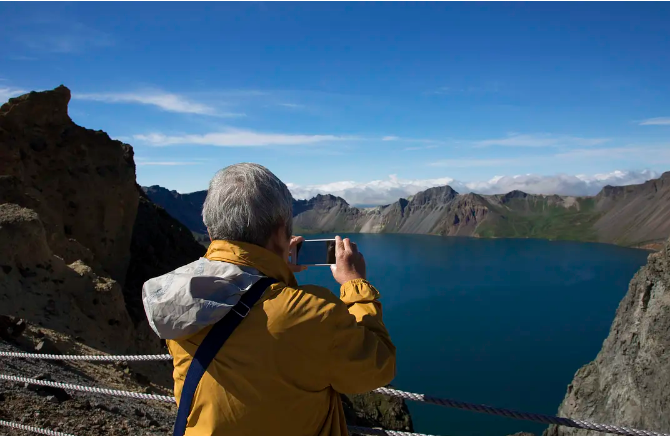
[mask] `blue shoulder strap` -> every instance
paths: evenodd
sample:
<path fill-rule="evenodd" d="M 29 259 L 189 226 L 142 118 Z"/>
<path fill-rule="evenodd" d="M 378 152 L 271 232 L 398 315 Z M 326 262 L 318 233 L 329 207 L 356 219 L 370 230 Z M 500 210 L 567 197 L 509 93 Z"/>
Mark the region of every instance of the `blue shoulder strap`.
<path fill-rule="evenodd" d="M 231 334 L 248 314 L 253 306 L 260 298 L 268 287 L 278 281 L 268 277 L 263 277 L 254 284 L 248 291 L 244 293 L 239 302 L 232 308 L 230 312 L 214 325 L 196 351 L 190 365 L 183 385 L 173 436 L 183 436 L 186 430 L 187 422 L 196 389 L 207 368 Z"/>

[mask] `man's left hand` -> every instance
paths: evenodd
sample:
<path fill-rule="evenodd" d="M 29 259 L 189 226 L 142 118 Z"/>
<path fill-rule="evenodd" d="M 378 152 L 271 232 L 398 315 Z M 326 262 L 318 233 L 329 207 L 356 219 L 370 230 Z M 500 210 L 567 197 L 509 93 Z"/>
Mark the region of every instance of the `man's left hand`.
<path fill-rule="evenodd" d="M 304 241 L 304 238 L 301 236 L 292 236 L 290 241 L 289 248 L 289 253 L 292 253 L 295 247 L 300 243 Z M 286 260 L 290 270 L 295 273 L 303 271 L 307 269 L 307 266 L 294 264 L 289 261 L 291 260 L 287 258 Z"/>

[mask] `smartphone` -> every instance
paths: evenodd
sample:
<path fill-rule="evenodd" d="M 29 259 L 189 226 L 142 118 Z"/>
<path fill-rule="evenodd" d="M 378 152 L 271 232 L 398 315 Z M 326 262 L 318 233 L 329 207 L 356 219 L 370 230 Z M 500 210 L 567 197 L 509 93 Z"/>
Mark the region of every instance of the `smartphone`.
<path fill-rule="evenodd" d="M 310 266 L 322 266 L 334 264 L 336 263 L 335 254 L 335 239 L 317 239 L 315 240 L 306 240 L 296 245 L 296 246 L 291 254 L 291 260 L 294 264 Z"/>

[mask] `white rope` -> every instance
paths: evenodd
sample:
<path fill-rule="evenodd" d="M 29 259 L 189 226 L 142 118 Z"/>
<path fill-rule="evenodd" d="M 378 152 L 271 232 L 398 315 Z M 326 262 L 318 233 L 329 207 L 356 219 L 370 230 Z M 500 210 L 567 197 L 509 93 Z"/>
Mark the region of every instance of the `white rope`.
<path fill-rule="evenodd" d="M 174 403 L 175 401 L 174 397 L 168 396 L 149 394 L 118 390 L 93 387 L 62 383 L 45 380 L 39 380 L 31 378 L 0 374 L 0 380 L 38 385 L 85 392 L 105 394 L 105 395 L 129 397 L 138 399 L 149 400 L 154 400 Z"/>
<path fill-rule="evenodd" d="M 353 426 L 348 426 L 349 431 L 357 434 L 391 436 L 432 436 L 423 434 L 399 431 L 378 429 Z M 50 436 L 75 436 L 75 435 L 55 431 L 21 424 L 17 423 L 0 420 L 0 426 L 3 426 Z"/>
<path fill-rule="evenodd" d="M 22 424 L 0 420 L 0 426 L 3 426 L 17 429 L 36 433 L 41 434 L 53 436 L 75 436 L 68 433 L 64 433 L 46 429 L 24 425 Z"/>
<path fill-rule="evenodd" d="M 373 392 L 414 401 L 435 404 L 448 407 L 507 417 L 520 420 L 524 420 L 597 431 L 599 432 L 616 434 L 626 436 L 670 436 L 670 434 L 636 429 L 608 424 L 602 424 L 581 420 L 541 414 L 523 412 L 477 404 L 468 403 L 456 400 L 435 397 L 387 388 L 379 388 L 373 391 Z"/>
<path fill-rule="evenodd" d="M 430 403 L 448 407 L 502 416 L 515 419 L 532 421 L 590 430 L 627 436 L 670 436 L 670 434 L 629 428 L 615 425 L 595 423 L 582 420 L 539 414 L 523 412 L 477 404 L 468 403 L 456 400 L 435 397 L 388 388 L 378 388 L 372 392 L 419 402 Z M 151 400 L 155 400 L 175 403 L 175 398 L 168 396 L 156 395 L 75 385 L 0 374 L 0 380 L 20 382 L 61 388 L 66 389 Z M 169 360 L 173 358 L 169 355 L 102 356 L 83 356 L 47 355 L 24 353 L 0 352 L 0 356 L 26 358 L 70 360 L 126 361 L 141 360 Z M 388 433 L 392 430 L 382 430 L 387 433 L 365 433 L 374 434 L 402 435 L 402 432 Z"/>
<path fill-rule="evenodd" d="M 348 426 L 348 430 L 352 433 L 357 434 L 373 435 L 388 436 L 433 436 L 431 435 L 392 430 L 387 430 L 374 428 L 370 428 L 354 426 Z"/>
<path fill-rule="evenodd" d="M 104 362 L 109 361 L 163 361 L 172 360 L 172 356 L 168 354 L 156 355 L 64 355 L 10 352 L 0 351 L 0 357 L 26 358 L 31 359 L 63 360 L 74 361 L 100 361 Z"/>

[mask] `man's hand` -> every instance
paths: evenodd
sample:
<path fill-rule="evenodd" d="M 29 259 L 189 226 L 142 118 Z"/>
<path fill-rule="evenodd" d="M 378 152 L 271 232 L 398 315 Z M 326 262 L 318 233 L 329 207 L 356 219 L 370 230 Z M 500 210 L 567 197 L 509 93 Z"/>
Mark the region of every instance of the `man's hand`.
<path fill-rule="evenodd" d="M 292 236 L 290 241 L 289 248 L 289 256 L 293 252 L 297 244 L 303 242 L 304 238 L 301 236 Z M 286 259 L 288 265 L 290 270 L 294 273 L 300 272 L 306 270 L 308 266 L 294 264 L 288 259 Z"/>
<path fill-rule="evenodd" d="M 338 283 L 342 285 L 350 280 L 366 278 L 366 265 L 363 255 L 358 250 L 356 244 L 352 242 L 346 237 L 343 241 L 340 236 L 336 236 L 336 264 L 331 266 L 333 276 Z"/>

